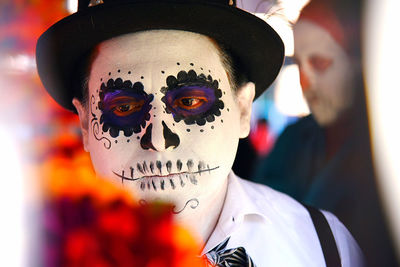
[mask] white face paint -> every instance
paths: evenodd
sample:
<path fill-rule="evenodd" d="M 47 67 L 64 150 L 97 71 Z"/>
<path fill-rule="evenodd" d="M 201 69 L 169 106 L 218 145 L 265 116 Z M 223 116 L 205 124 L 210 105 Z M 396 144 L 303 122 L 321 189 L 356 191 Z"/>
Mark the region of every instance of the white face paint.
<path fill-rule="evenodd" d="M 171 201 L 176 204 L 175 212 L 194 209 L 204 201 L 211 202 L 216 199 L 223 199 L 226 188 L 226 179 L 234 160 L 239 137 L 243 135 L 241 128 L 241 114 L 236 97 L 231 89 L 226 72 L 221 62 L 217 49 L 211 40 L 204 36 L 190 32 L 160 30 L 124 35 L 101 43 L 91 69 L 89 84 L 88 130 L 84 141 L 86 150 L 90 152 L 91 158 L 98 175 L 109 178 L 129 188 L 138 199 Z"/>
<path fill-rule="evenodd" d="M 310 109 L 318 123 L 323 126 L 331 124 L 346 110 L 352 105 L 354 96 L 353 79 L 354 74 L 351 65 L 349 57 L 341 46 L 334 40 L 330 34 L 318 25 L 307 20 L 301 20 L 294 26 L 295 53 L 295 57 L 299 65 L 302 89 Z"/>

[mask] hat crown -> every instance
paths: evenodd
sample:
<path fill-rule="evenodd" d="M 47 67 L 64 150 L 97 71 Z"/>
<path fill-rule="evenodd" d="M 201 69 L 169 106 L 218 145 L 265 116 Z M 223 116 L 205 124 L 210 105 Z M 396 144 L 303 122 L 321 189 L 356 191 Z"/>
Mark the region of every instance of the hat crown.
<path fill-rule="evenodd" d="M 236 6 L 236 0 L 78 0 L 78 11 L 84 10 L 92 7 L 95 6 L 103 4 L 113 4 L 124 3 L 155 2 L 169 2 L 172 4 L 178 2 L 186 2 L 191 3 L 195 2 L 202 3 L 210 3 L 224 5 Z"/>
<path fill-rule="evenodd" d="M 88 54 L 100 43 L 120 35 L 150 30 L 176 30 L 193 32 L 207 36 L 224 46 L 237 62 L 241 73 L 256 84 L 256 98 L 269 87 L 278 74 L 283 62 L 284 48 L 282 41 L 277 33 L 263 20 L 237 7 L 235 0 L 78 0 L 78 12 L 63 19 L 54 24 L 39 38 L 36 48 L 36 61 L 39 75 L 46 89 L 59 104 L 70 110 L 75 110 L 71 100 L 75 97 L 83 97 L 82 82 L 85 75 L 83 70 Z"/>

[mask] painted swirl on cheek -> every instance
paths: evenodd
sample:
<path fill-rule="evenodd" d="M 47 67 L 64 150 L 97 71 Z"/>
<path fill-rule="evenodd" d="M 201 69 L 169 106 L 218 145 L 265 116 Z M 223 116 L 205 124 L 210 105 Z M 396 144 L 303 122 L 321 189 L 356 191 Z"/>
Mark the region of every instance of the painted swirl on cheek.
<path fill-rule="evenodd" d="M 224 104 L 220 98 L 222 97 L 222 91 L 218 88 L 219 86 L 218 81 L 213 79 L 209 74 L 207 78 L 204 74 L 197 75 L 193 69 L 188 72 L 180 71 L 176 77 L 172 75 L 166 78 L 167 87 L 162 87 L 161 92 L 165 94 L 162 99 L 166 106 L 166 111 L 173 115 L 175 121 L 178 122 L 182 120 L 188 125 L 194 124 L 203 125 L 207 122 L 211 122 L 215 120 L 215 116 L 221 116 L 221 111 L 224 107 Z"/>
<path fill-rule="evenodd" d="M 129 137 L 134 133 L 140 133 L 146 125 L 146 121 L 150 119 L 150 111 L 152 107 L 151 103 L 154 98 L 152 94 L 147 94 L 144 90 L 142 83 L 138 82 L 133 84 L 129 81 L 123 81 L 120 77 L 115 80 L 109 79 L 106 84 L 102 83 L 101 88 L 99 93 L 100 99 L 98 106 L 102 113 L 100 120 L 103 132 L 109 131 L 111 137 L 118 137 L 120 132 L 123 131 L 125 136 Z"/>

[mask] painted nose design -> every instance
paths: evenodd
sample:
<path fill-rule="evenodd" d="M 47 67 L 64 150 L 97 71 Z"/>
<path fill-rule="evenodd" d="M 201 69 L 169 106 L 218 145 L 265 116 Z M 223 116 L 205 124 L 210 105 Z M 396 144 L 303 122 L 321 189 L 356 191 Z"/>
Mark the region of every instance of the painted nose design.
<path fill-rule="evenodd" d="M 169 147 L 176 148 L 180 143 L 180 141 L 179 136 L 171 131 L 164 121 L 162 121 L 163 129 L 163 134 L 165 141 L 165 148 L 168 149 Z"/>
<path fill-rule="evenodd" d="M 146 150 L 151 149 L 157 151 L 161 151 L 170 148 L 176 148 L 180 144 L 180 140 L 178 135 L 172 132 L 170 128 L 168 127 L 164 121 L 162 121 L 163 131 L 163 135 L 164 143 L 163 145 L 159 145 L 155 144 L 155 139 L 154 141 L 152 137 L 153 127 L 153 123 L 149 124 L 144 135 L 142 137 L 140 141 L 141 147 Z"/>

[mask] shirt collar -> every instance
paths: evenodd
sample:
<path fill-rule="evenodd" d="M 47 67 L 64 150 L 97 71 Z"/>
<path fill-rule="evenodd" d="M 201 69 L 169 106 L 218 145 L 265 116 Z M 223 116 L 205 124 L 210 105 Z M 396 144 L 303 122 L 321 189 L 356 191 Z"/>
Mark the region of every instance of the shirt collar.
<path fill-rule="evenodd" d="M 246 216 L 253 215 L 259 216 L 263 218 L 263 219 L 267 219 L 264 214 L 265 214 L 264 207 L 259 205 L 260 201 L 255 194 L 251 194 L 244 185 L 245 181 L 241 179 L 237 176 L 231 171 L 228 176 L 228 187 L 227 194 L 221 216 L 222 220 L 227 220 L 230 216 L 236 223 L 237 221 L 236 225 L 240 225 L 242 223 Z"/>
<path fill-rule="evenodd" d="M 263 201 L 257 198 L 257 194 L 252 194 L 248 190 L 244 185 L 247 181 L 242 180 L 231 171 L 228 176 L 228 186 L 223 208 L 216 226 L 202 252 L 205 253 L 213 248 L 228 237 L 232 235 L 233 232 L 245 222 L 247 216 L 260 216 L 263 220 L 268 221 L 267 217 L 263 214 L 266 214 L 265 209 L 265 198 Z"/>

